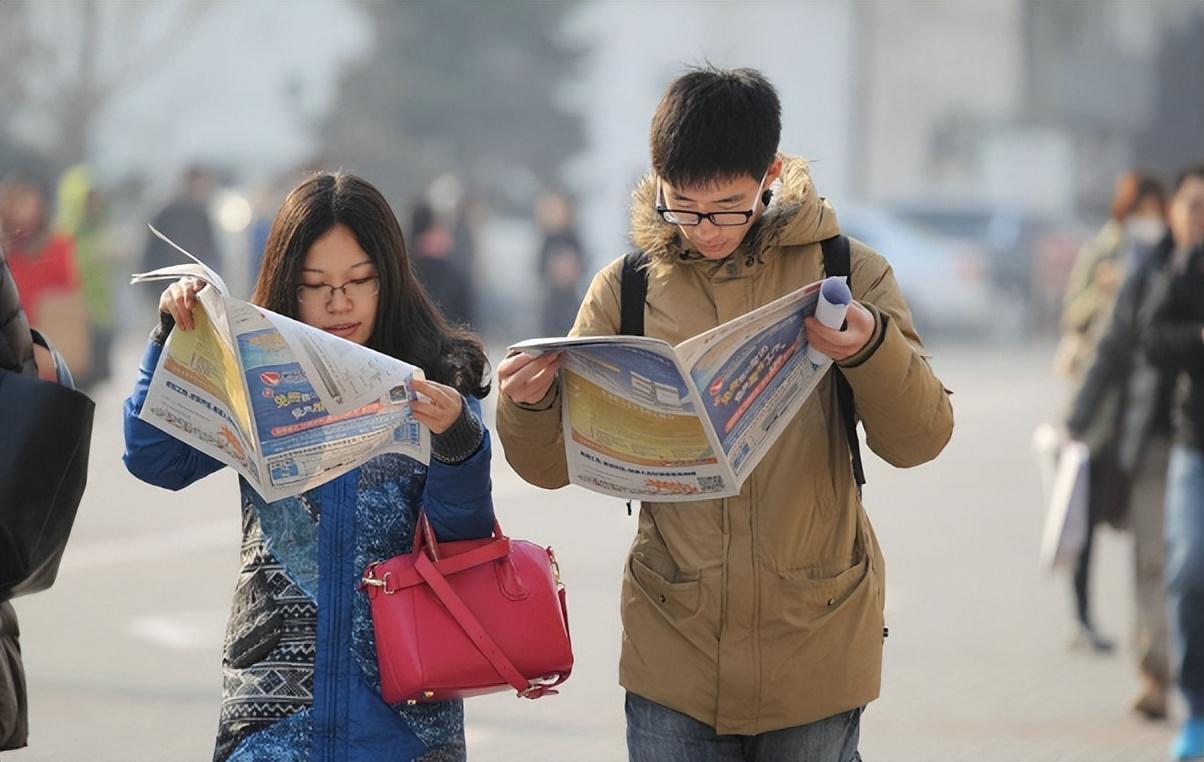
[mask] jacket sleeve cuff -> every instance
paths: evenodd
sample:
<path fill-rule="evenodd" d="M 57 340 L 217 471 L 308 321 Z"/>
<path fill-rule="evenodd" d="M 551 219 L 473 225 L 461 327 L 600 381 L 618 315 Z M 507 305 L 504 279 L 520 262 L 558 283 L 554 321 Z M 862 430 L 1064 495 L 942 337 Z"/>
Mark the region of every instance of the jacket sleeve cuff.
<path fill-rule="evenodd" d="M 862 304 L 874 317 L 874 328 L 869 339 L 863 348 L 853 355 L 836 364 L 843 369 L 855 368 L 866 362 L 877 350 L 885 338 L 887 317 L 874 305 Z"/>
<path fill-rule="evenodd" d="M 513 402 L 515 406 L 523 410 L 535 412 L 543 412 L 552 408 L 556 403 L 559 397 L 560 379 L 558 375 L 554 380 L 542 399 L 534 403 Z"/>
<path fill-rule="evenodd" d="M 175 324 L 174 318 L 169 313 L 161 312 L 159 323 L 155 326 L 150 335 L 150 340 L 155 343 L 161 346 L 165 344 L 167 338 Z"/>
<path fill-rule="evenodd" d="M 839 365 L 858 395 L 864 391 L 858 388 L 858 382 L 873 379 L 872 386 L 875 390 L 899 389 L 907 377 L 915 351 L 912 346 L 890 321 L 889 316 L 867 305 L 876 315 L 876 333 L 862 350 Z"/>
<path fill-rule="evenodd" d="M 478 450 L 484 438 L 484 428 L 481 422 L 471 409 L 467 401 L 462 398 L 461 414 L 451 426 L 443 432 L 432 436 L 432 456 L 441 462 L 452 465 L 464 462 Z"/>

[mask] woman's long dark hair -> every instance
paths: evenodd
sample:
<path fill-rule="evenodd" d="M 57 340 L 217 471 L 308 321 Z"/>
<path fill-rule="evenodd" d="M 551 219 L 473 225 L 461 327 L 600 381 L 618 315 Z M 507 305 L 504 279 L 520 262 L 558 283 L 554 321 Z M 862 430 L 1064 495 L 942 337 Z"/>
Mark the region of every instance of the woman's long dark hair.
<path fill-rule="evenodd" d="M 375 265 L 381 280 L 374 330 L 366 346 L 422 368 L 428 378 L 453 387 L 464 394 L 484 398 L 491 387 L 486 377 L 487 359 L 478 336 L 450 325 L 417 279 L 411 267 L 399 223 L 383 196 L 374 186 L 357 176 L 340 172 L 316 174 L 291 191 L 272 223 L 252 300 L 257 305 L 292 318 L 297 318 L 297 290 L 306 254 L 315 241 L 340 223 L 348 228 Z"/>

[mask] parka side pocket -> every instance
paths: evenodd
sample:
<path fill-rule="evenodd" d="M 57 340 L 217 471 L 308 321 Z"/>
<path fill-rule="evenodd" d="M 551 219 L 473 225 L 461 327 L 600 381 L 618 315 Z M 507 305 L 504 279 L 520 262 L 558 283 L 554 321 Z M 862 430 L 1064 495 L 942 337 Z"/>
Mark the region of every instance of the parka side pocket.
<path fill-rule="evenodd" d="M 639 558 L 634 555 L 630 559 L 630 572 L 636 587 L 657 607 L 672 617 L 689 617 L 697 611 L 700 597 L 700 580 L 697 576 L 672 582 L 666 579 Z"/>
<path fill-rule="evenodd" d="M 231 668 L 244 669 L 263 659 L 278 644 L 283 632 L 283 617 L 267 583 L 260 572 L 255 572 L 235 591 L 235 598 L 225 645 L 225 664 Z"/>

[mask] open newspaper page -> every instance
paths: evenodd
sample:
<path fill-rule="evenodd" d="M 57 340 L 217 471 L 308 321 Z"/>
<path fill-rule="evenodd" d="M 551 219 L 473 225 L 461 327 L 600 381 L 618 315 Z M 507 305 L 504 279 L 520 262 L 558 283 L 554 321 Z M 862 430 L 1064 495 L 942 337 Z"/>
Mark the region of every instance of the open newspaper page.
<path fill-rule="evenodd" d="M 675 350 L 701 395 L 701 407 L 718 436 L 719 444 L 740 483 L 752 471 L 821 380 L 832 363 L 827 359 L 817 366 L 808 358 L 804 319 L 815 312 L 821 282 L 813 283 L 744 315 L 679 344 Z"/>
<path fill-rule="evenodd" d="M 268 501 L 296 495 L 330 480 L 380 454 L 392 451 L 428 464 L 430 455 L 430 432 L 410 414 L 411 378 L 422 378 L 422 369 L 229 296 L 222 279 L 189 254 L 193 262 L 133 276 L 135 282 L 197 277 L 210 284 L 199 292 L 194 331 L 171 331 L 151 382 L 140 418 L 237 470 Z"/>
<path fill-rule="evenodd" d="M 331 334 L 295 320 L 264 310 L 263 314 L 295 352 L 296 359 L 326 404 L 329 411 L 337 415 L 369 405 L 381 399 L 381 389 L 390 390 L 407 383 L 415 367 L 396 359 L 341 338 L 335 342 Z"/>
<path fill-rule="evenodd" d="M 601 493 L 631 499 L 673 501 L 696 500 L 738 494 L 738 485 L 725 460 L 717 456 L 715 435 L 700 416 L 701 402 L 668 342 L 644 337 L 614 336 L 606 337 L 531 340 L 514 346 L 526 352 L 562 351 L 561 381 L 563 394 L 562 421 L 570 482 Z"/>
<path fill-rule="evenodd" d="M 134 282 L 181 278 L 189 275 L 202 278 L 210 284 L 198 293 L 198 306 L 194 311 L 195 329 L 190 331 L 171 331 L 152 377 L 140 418 L 233 468 L 258 489 L 263 485 L 263 471 L 257 456 L 256 436 L 247 393 L 242 381 L 242 370 L 228 331 L 218 327 L 228 325 L 225 307 L 224 282 L 200 263 L 134 276 Z"/>
<path fill-rule="evenodd" d="M 149 282 L 162 280 L 175 281 L 185 277 L 196 277 L 213 287 L 208 292 L 209 318 L 216 330 L 214 335 L 233 352 L 231 335 L 225 311 L 216 309 L 217 296 L 230 296 L 230 290 L 219 275 L 202 262 L 152 226 L 148 226 L 153 234 L 188 258 L 190 262 L 160 268 L 147 273 L 135 274 L 132 278 L 131 283 Z M 205 291 L 197 296 L 205 300 Z"/>
<path fill-rule="evenodd" d="M 423 377 L 420 369 L 312 327 L 243 302 L 231 301 L 229 314 L 253 414 L 264 478 L 260 494 L 269 501 L 295 495 L 333 479 L 383 452 L 400 453 L 426 464 L 430 458 L 430 434 L 410 413 L 410 379 Z M 352 395 L 337 379 L 349 378 L 366 383 Z M 332 359 L 347 366 L 337 372 L 327 363 Z M 332 387 L 341 394 L 338 398 L 329 394 Z M 324 373 L 318 385 L 310 382 Z M 348 399 L 358 403 L 349 408 Z"/>

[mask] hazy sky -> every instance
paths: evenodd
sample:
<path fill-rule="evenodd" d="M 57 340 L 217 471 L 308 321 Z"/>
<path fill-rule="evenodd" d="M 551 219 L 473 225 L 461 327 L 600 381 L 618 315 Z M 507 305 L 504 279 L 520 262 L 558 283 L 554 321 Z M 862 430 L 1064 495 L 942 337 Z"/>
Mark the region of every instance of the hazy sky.
<path fill-rule="evenodd" d="M 215 3 L 177 49 L 166 55 L 162 67 L 119 96 L 101 121 L 96 139 L 98 166 L 103 173 L 121 176 L 128 166 L 161 166 L 175 169 L 192 160 L 212 160 L 252 178 L 284 169 L 305 156 L 313 146 L 296 113 L 319 114 L 330 102 L 338 67 L 370 43 L 370 32 L 354 8 L 338 2 L 280 4 L 269 2 Z M 175 171 L 165 173 L 173 183 Z"/>

